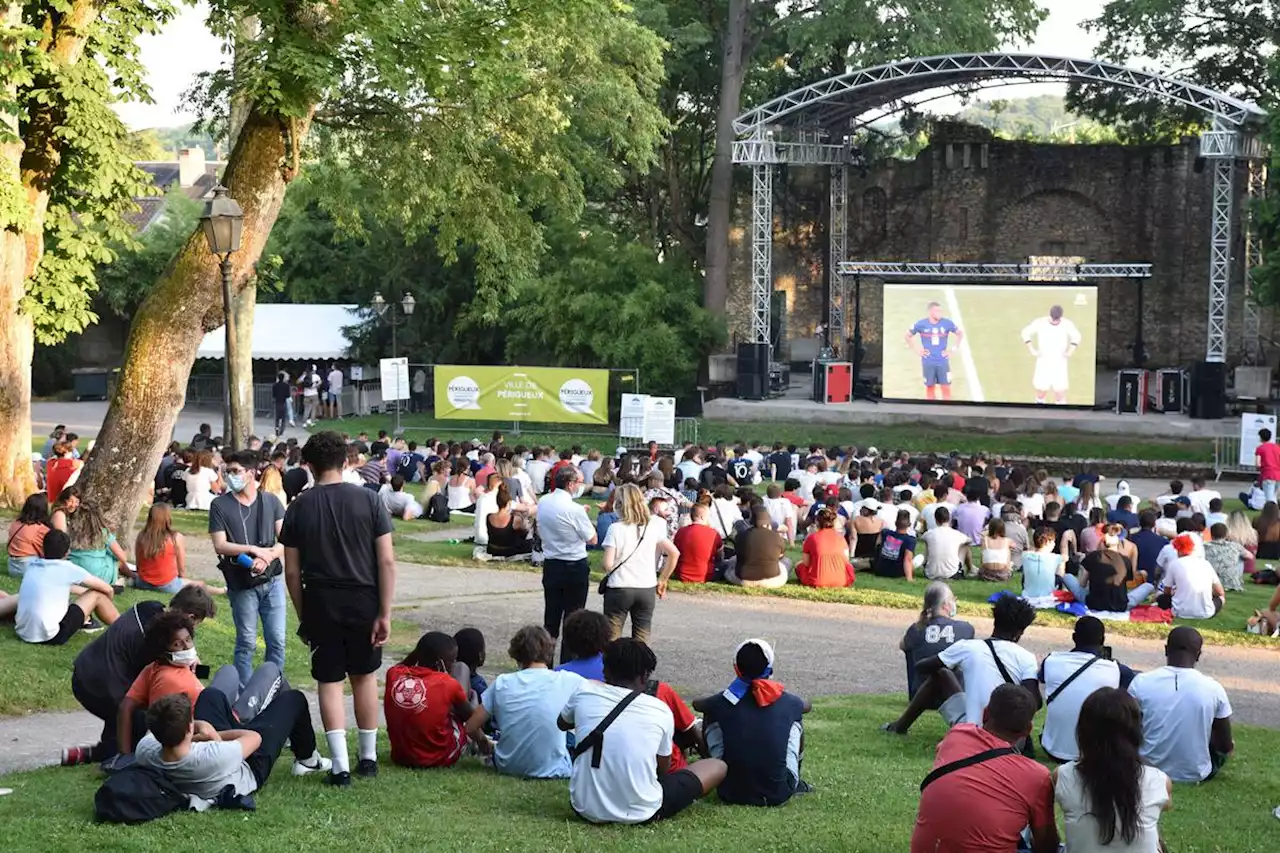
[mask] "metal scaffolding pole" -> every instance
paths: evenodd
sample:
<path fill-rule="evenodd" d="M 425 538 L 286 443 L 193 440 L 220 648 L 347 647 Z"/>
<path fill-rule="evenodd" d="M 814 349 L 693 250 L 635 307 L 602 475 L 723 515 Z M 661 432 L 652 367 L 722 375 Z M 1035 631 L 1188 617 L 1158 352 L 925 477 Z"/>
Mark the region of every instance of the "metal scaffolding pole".
<path fill-rule="evenodd" d="M 750 341 L 756 343 L 770 343 L 772 272 L 772 199 L 773 166 L 770 161 L 752 165 L 752 214 L 751 237 L 752 244 L 751 265 L 751 318 Z"/>
<path fill-rule="evenodd" d="M 1252 159 L 1248 163 L 1248 192 L 1246 202 L 1245 267 L 1243 279 L 1243 338 L 1245 363 L 1258 366 L 1262 360 L 1260 337 L 1260 320 L 1259 309 L 1253 291 L 1253 275 L 1263 262 L 1260 237 L 1258 236 L 1255 205 L 1262 197 L 1265 189 L 1266 175 L 1265 161 Z"/>
<path fill-rule="evenodd" d="M 846 319 L 847 286 L 839 265 L 847 259 L 847 240 L 848 218 L 847 204 L 848 166 L 840 165 L 829 168 L 830 184 L 830 209 L 828 279 L 828 329 L 827 340 L 832 347 L 838 347 L 842 354 L 848 336 Z"/>
<path fill-rule="evenodd" d="M 1215 129 L 1202 135 L 1200 154 L 1211 161 L 1213 175 L 1209 275 L 1206 361 L 1225 362 L 1227 354 L 1227 328 L 1231 266 L 1231 242 L 1236 204 L 1234 182 L 1234 159 L 1239 146 L 1239 133 L 1217 121 Z"/>

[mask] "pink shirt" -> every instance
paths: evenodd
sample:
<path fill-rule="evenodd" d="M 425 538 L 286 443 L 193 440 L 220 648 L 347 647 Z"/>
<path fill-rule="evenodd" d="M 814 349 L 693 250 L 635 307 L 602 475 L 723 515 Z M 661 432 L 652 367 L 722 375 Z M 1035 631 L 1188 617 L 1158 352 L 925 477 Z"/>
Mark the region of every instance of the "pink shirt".
<path fill-rule="evenodd" d="M 1280 480 L 1280 446 L 1273 442 L 1266 442 L 1257 447 L 1256 453 L 1260 463 L 1260 479 L 1265 480 Z"/>

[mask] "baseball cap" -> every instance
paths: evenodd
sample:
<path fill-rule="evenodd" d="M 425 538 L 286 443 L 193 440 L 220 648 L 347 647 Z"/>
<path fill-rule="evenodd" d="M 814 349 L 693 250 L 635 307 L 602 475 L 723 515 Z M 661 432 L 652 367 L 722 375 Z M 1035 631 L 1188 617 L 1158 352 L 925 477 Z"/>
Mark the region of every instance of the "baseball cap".
<path fill-rule="evenodd" d="M 839 488 L 838 485 L 833 483 L 834 484 L 828 484 L 825 488 L 825 494 L 829 496 L 838 496 L 839 492 Z"/>
<path fill-rule="evenodd" d="M 765 640 L 757 638 L 750 638 L 739 644 L 735 649 L 734 654 L 735 658 L 740 651 L 745 647 L 749 645 L 755 645 L 761 650 L 771 668 L 775 661 L 775 653 L 773 647 Z"/>
<path fill-rule="evenodd" d="M 873 498 L 869 498 L 861 501 L 861 509 L 870 509 L 875 512 L 879 512 L 884 506 L 881 502 Z"/>
<path fill-rule="evenodd" d="M 625 446 L 619 445 L 616 450 L 615 456 L 621 456 L 626 455 L 628 451 Z"/>

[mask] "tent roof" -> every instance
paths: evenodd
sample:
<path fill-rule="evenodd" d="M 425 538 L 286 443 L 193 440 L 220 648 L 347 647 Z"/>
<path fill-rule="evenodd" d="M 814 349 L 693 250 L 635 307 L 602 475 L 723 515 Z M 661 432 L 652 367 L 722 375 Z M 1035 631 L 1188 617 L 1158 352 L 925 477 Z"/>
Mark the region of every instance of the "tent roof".
<path fill-rule="evenodd" d="M 343 332 L 343 328 L 359 324 L 360 319 L 355 312 L 360 308 L 354 305 L 278 304 L 258 304 L 255 309 L 252 337 L 252 358 L 257 359 L 278 360 L 301 359 L 328 359 L 345 357 L 351 342 Z M 197 358 L 223 358 L 225 354 L 225 334 L 223 326 L 205 335 L 197 352 Z"/>

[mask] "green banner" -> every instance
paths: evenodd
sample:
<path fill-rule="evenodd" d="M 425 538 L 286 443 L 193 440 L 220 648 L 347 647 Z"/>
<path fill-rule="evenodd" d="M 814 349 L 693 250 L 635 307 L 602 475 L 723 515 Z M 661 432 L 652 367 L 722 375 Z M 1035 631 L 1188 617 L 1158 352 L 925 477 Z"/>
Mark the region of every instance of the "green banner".
<path fill-rule="evenodd" d="M 599 369 L 555 368 L 537 367 L 435 365 L 435 417 L 442 419 L 493 421 L 528 421 L 553 423 L 608 424 L 608 371 Z"/>

